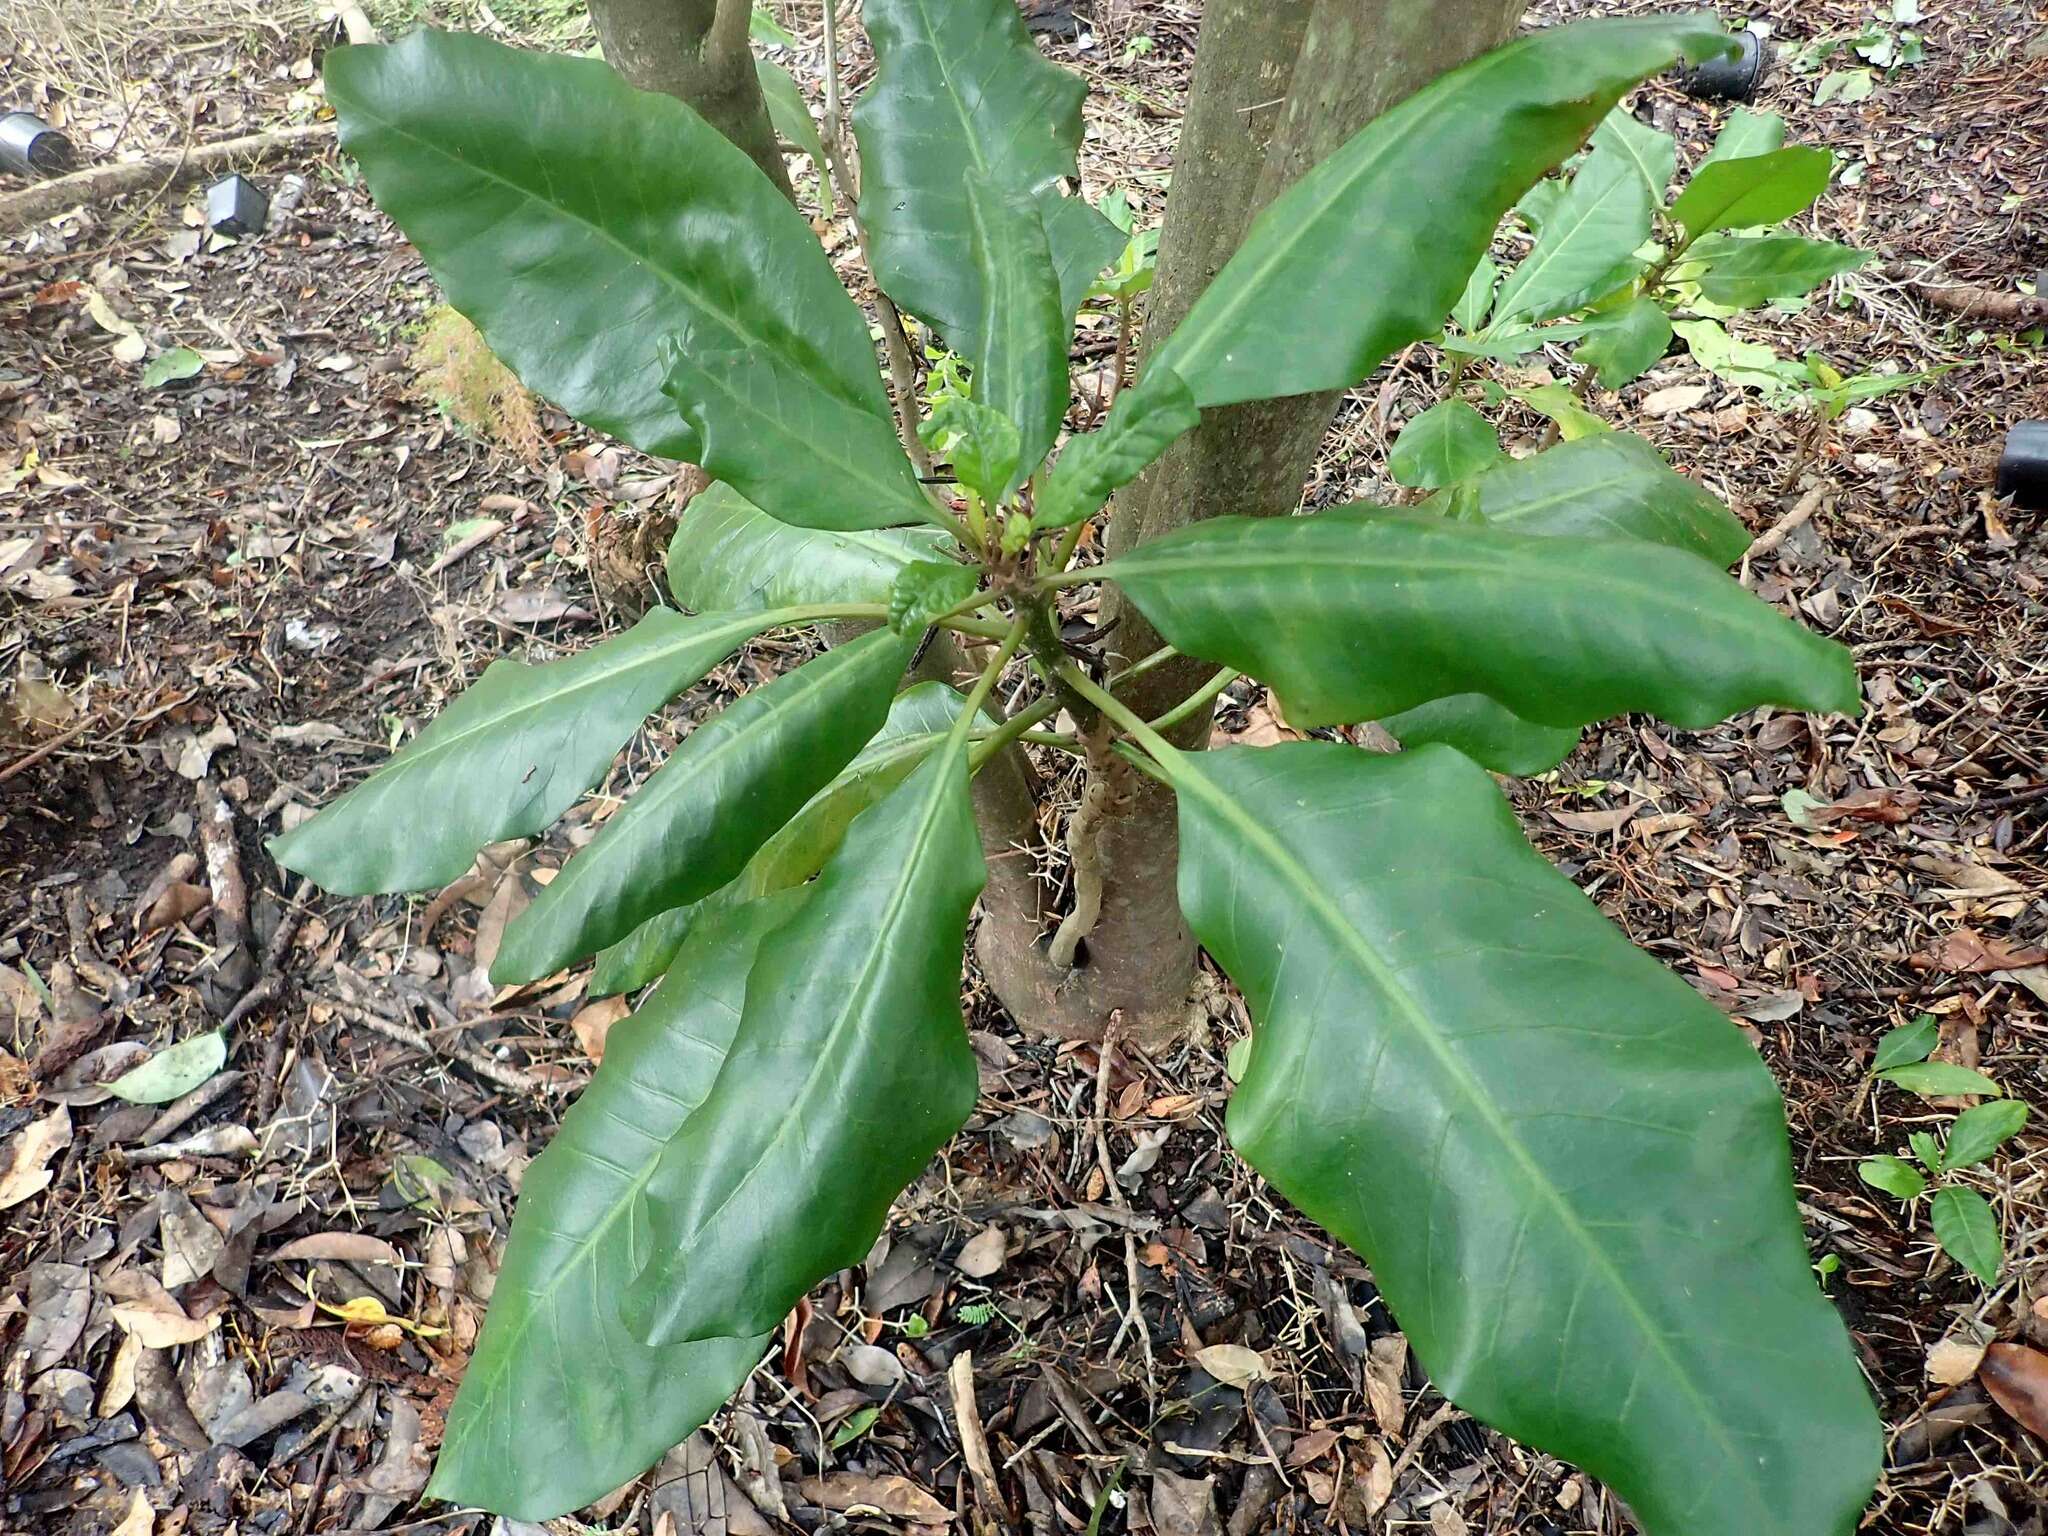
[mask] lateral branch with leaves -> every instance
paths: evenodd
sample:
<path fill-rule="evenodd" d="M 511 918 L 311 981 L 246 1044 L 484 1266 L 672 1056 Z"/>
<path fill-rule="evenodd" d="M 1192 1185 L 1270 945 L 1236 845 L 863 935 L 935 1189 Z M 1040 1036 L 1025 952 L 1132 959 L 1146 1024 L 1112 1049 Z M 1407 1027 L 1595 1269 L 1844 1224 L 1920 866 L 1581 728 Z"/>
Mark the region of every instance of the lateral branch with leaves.
<path fill-rule="evenodd" d="M 806 1288 L 865 1257 L 895 1197 L 972 1112 L 977 1079 L 960 1012 L 961 941 L 985 873 L 968 794 L 971 774 L 1020 737 L 1077 750 L 1083 734 L 1178 795 L 1181 903 L 1195 932 L 1247 997 L 1258 1032 L 1227 1122 L 1233 1144 L 1280 1192 L 1362 1254 L 1436 1384 L 1470 1412 L 1607 1480 L 1656 1536 L 1850 1532 L 1878 1469 L 1879 1428 L 1843 1328 L 1812 1279 L 1795 1204 L 1782 1103 L 1766 1068 L 1714 1007 L 1635 948 L 1527 844 L 1487 770 L 1548 766 L 1589 722 L 1635 710 L 1693 729 L 1758 705 L 1855 714 L 1860 693 L 1848 652 L 1789 621 L 1724 574 L 1747 540 L 1740 523 L 1635 439 L 1608 435 L 1497 468 L 1420 506 L 1201 523 L 1093 567 L 1072 564 L 1087 521 L 1210 406 L 1359 384 L 1394 350 L 1439 332 L 1509 207 L 1596 131 L 1635 82 L 1727 44 L 1711 16 L 1587 22 L 1530 34 L 1447 75 L 1365 128 L 1282 195 L 1096 428 L 1059 446 L 1074 314 L 1128 236 L 1061 184 L 1075 178 L 1084 85 L 1036 53 L 1010 0 L 865 0 L 879 73 L 856 111 L 865 224 L 879 287 L 944 338 L 972 375 L 927 427 L 959 483 L 953 499 L 923 485 L 897 441 L 867 328 L 801 213 L 682 103 L 628 89 L 603 65 L 437 33 L 330 54 L 325 73 L 346 148 L 449 295 L 529 387 L 645 451 L 697 461 L 721 483 L 686 515 L 668 566 L 678 602 L 578 655 L 537 666 L 502 660 L 380 772 L 271 846 L 280 862 L 341 893 L 425 889 L 459 876 L 484 843 L 539 832 L 600 778 L 643 720 L 755 635 L 838 620 L 875 626 L 706 720 L 507 931 L 493 978 L 524 983 L 599 954 L 601 983 L 660 983 L 614 1031 L 598 1074 L 528 1177 L 485 1327 L 454 1406 L 431 1492 L 531 1520 L 573 1510 L 643 1470 L 731 1395 Z M 1394 757 L 1324 743 L 1184 753 L 1124 706 L 1095 649 L 1061 641 L 1060 589 L 1111 581 L 1180 653 L 1265 680 L 1297 724 L 1430 719 Z M 975 683 L 898 688 L 922 633 L 940 626 L 982 654 Z M 1004 713 L 992 700 L 1013 661 L 1039 680 Z M 1521 288 L 1490 334 L 1552 307 Z"/>

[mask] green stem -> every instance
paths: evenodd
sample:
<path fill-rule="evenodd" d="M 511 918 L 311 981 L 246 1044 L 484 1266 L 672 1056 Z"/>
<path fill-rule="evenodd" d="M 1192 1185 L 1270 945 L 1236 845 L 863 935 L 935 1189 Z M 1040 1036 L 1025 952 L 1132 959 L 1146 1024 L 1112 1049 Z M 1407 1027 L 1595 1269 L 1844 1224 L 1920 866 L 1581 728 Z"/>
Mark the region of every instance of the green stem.
<path fill-rule="evenodd" d="M 1136 742 L 1157 762 L 1170 781 L 1185 756 L 1146 722 L 1089 678 L 1082 668 L 1066 662 L 1061 668 L 1062 677 L 1072 689 L 1086 698 Z"/>
<path fill-rule="evenodd" d="M 1032 727 L 1057 712 L 1061 702 L 1057 695 L 1048 695 L 1005 721 L 996 729 L 978 739 L 970 761 L 970 771 L 977 771 L 984 763 L 1018 739 L 1031 739 L 1044 733 L 1033 732 Z M 1060 744 L 1049 740 L 1046 745 Z"/>
<path fill-rule="evenodd" d="M 950 752 L 961 746 L 970 735 L 972 723 L 977 716 L 1000 675 L 1025 639 L 1026 621 L 1020 617 L 1009 626 L 997 651 L 985 668 L 968 697 L 966 706 L 950 731 L 945 750 Z"/>
<path fill-rule="evenodd" d="M 1155 730 L 1165 732 L 1211 701 L 1242 674 L 1232 669 L 1223 669 L 1181 704 L 1151 720 L 1149 724 Z"/>
<path fill-rule="evenodd" d="M 1092 566 L 1083 568 L 1059 569 L 1038 578 L 1038 586 L 1048 589 L 1096 582 L 1103 579 L 1103 567 Z"/>

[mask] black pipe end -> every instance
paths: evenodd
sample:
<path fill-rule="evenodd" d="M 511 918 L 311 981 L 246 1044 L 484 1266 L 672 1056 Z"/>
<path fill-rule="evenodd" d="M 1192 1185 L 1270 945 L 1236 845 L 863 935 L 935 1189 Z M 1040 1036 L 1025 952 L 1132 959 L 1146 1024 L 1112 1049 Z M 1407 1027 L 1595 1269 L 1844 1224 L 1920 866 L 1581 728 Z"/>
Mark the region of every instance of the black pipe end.
<path fill-rule="evenodd" d="M 1698 99 L 1714 99 L 1747 102 L 1753 99 L 1767 72 L 1771 54 L 1770 46 L 1758 32 L 1746 29 L 1732 35 L 1738 50 L 1734 56 L 1707 60 L 1688 68 L 1682 77 L 1682 87 L 1688 95 Z"/>
<path fill-rule="evenodd" d="M 2048 509 L 2048 421 L 2032 420 L 2016 423 L 2009 431 L 1998 466 L 1995 488 L 1998 497 L 2011 497 L 2017 507 L 2030 510 Z"/>

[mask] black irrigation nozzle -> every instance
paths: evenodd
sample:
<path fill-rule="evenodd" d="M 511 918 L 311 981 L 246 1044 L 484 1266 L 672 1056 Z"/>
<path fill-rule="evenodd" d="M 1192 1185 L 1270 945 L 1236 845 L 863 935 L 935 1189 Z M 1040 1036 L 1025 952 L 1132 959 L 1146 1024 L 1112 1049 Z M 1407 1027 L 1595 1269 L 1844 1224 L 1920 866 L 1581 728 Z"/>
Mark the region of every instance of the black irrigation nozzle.
<path fill-rule="evenodd" d="M 1683 90 L 1694 98 L 1747 102 L 1753 99 L 1767 71 L 1770 54 L 1769 46 L 1759 33 L 1746 29 L 1732 35 L 1738 49 L 1734 55 L 1706 60 L 1687 69 L 1682 78 Z"/>
<path fill-rule="evenodd" d="M 40 177 L 54 177 L 71 169 L 74 162 L 73 148 L 66 136 L 31 112 L 19 111 L 0 115 L 0 168 L 19 174 Z"/>
<path fill-rule="evenodd" d="M 232 237 L 244 237 L 261 232 L 267 223 L 268 199 L 255 185 L 239 174 L 231 174 L 208 187 L 206 198 L 206 215 L 208 226 L 217 233 Z"/>
<path fill-rule="evenodd" d="M 1998 496 L 2012 498 L 2017 507 L 2030 510 L 2048 509 L 2048 421 L 2032 420 L 2015 423 L 2009 432 L 1998 465 L 1995 489 Z"/>

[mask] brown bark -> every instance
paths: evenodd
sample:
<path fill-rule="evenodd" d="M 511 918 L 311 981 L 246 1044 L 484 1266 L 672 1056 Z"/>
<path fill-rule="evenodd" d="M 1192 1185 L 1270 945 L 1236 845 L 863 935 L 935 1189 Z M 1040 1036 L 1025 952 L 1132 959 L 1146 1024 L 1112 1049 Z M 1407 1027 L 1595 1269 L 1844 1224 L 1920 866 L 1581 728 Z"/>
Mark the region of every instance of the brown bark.
<path fill-rule="evenodd" d="M 1147 350 L 1168 336 L 1242 240 L 1255 214 L 1361 127 L 1444 71 L 1506 40 L 1522 10 L 1519 0 L 1208 0 L 1199 40 L 1190 107 L 1178 149 L 1146 331 Z M 1177 832 L 1173 799 L 1161 786 L 1119 765 L 1097 835 L 1095 859 L 1102 882 L 1102 908 L 1080 967 L 1063 972 L 1050 965 L 1039 942 L 1050 914 L 1026 908 L 1000 910 L 990 902 L 977 953 L 998 996 L 1026 1028 L 1070 1038 L 1098 1038 L 1114 1013 L 1129 1038 L 1159 1040 L 1182 1027 L 1196 949 L 1176 902 Z M 1293 511 L 1339 396 L 1332 392 L 1205 411 L 1202 424 L 1116 500 L 1107 532 L 1111 554 L 1195 521 L 1226 514 L 1284 515 Z M 1119 692 L 1141 715 L 1154 718 L 1188 696 L 1213 669 L 1179 661 L 1147 674 Z M 1156 650 L 1161 640 L 1133 609 L 1113 616 L 1112 662 L 1122 667 Z M 1201 712 L 1172 734 L 1185 747 L 1205 744 L 1209 718 Z"/>
<path fill-rule="evenodd" d="M 788 173 L 766 109 L 749 43 L 750 0 L 590 0 L 590 10 L 605 58 L 632 86 L 677 96 L 748 155 L 785 195 L 792 195 Z"/>

